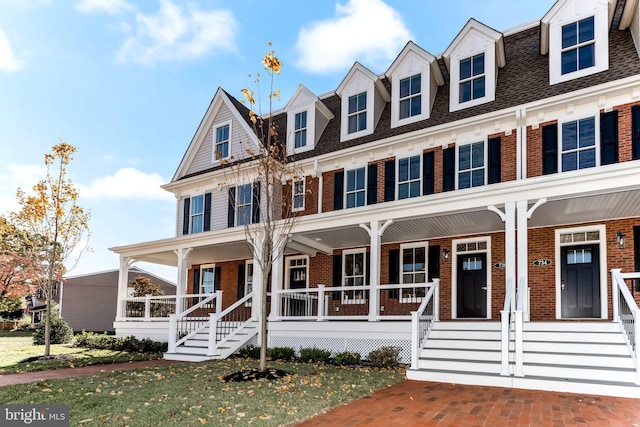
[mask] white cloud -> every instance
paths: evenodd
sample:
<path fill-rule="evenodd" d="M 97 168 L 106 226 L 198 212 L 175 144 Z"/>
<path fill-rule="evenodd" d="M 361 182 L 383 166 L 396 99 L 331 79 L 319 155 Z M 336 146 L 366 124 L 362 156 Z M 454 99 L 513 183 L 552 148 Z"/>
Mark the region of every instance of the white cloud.
<path fill-rule="evenodd" d="M 16 198 L 16 191 L 19 187 L 26 192 L 29 193 L 34 185 L 39 181 L 44 178 L 46 174 L 46 170 L 45 166 L 35 165 L 30 165 L 11 163 L 5 171 L 0 171 L 0 215 L 10 211 L 17 211 L 20 207 Z"/>
<path fill-rule="evenodd" d="M 174 200 L 174 196 L 170 193 L 159 187 L 167 181 L 158 174 L 153 172 L 148 174 L 134 168 L 122 168 L 111 175 L 94 179 L 89 186 L 77 185 L 81 198 L 100 199 L 98 198 L 121 199 L 158 200 L 165 201 Z"/>
<path fill-rule="evenodd" d="M 412 37 L 398 12 L 380 0 L 350 0 L 344 5 L 336 4 L 336 15 L 333 19 L 316 22 L 300 30 L 296 47 L 299 56 L 296 64 L 299 68 L 312 72 L 322 73 L 342 70 L 351 66 L 357 60 L 370 65 L 389 63 Z"/>
<path fill-rule="evenodd" d="M 126 11 L 133 10 L 133 6 L 125 0 L 81 0 L 75 7 L 79 12 L 91 14 L 98 13 L 106 13 L 110 15 L 115 15 Z"/>
<path fill-rule="evenodd" d="M 144 64 L 150 64 L 161 61 L 182 60 L 189 60 L 203 56 L 213 49 L 230 50 L 235 49 L 235 42 L 236 20 L 230 11 L 221 9 L 208 11 L 198 10 L 192 5 L 184 9 L 168 0 L 161 0 L 161 7 L 156 15 L 144 15 L 139 12 L 136 16 L 137 26 L 134 34 L 126 40 L 123 46 L 116 54 L 116 60 L 123 62 L 136 62 Z"/>
<path fill-rule="evenodd" d="M 14 72 L 20 70 L 24 66 L 25 62 L 22 60 L 16 57 L 12 50 L 11 46 L 2 29 L 0 29 L 0 71 Z"/>

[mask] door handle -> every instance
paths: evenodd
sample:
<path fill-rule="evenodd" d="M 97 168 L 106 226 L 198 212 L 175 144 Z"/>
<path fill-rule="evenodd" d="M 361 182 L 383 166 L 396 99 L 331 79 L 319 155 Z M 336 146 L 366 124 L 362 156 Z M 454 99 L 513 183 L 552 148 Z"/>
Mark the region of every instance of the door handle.
<path fill-rule="evenodd" d="M 564 290 L 565 288 L 565 283 L 563 280 L 561 283 L 561 290 Z"/>
<path fill-rule="evenodd" d="M 487 286 L 483 286 L 479 289 L 484 290 L 486 291 L 487 290 Z"/>

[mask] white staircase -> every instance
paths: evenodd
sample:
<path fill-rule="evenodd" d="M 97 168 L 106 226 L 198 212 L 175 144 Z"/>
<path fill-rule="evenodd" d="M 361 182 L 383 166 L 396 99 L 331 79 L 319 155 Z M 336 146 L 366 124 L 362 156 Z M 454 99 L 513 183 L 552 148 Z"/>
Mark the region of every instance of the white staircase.
<path fill-rule="evenodd" d="M 618 324 L 613 322 L 569 322 L 525 322 L 523 330 L 523 365 L 524 377 L 513 376 L 513 332 L 511 332 L 510 353 L 510 370 L 512 375 L 500 376 L 501 342 L 500 324 L 496 322 L 474 321 L 436 322 L 425 342 L 418 361 L 418 369 L 406 372 L 408 379 L 478 385 L 498 386 L 629 397 L 640 397 L 640 386 L 635 384 L 635 370 L 633 361 Z"/>
<path fill-rule="evenodd" d="M 198 362 L 215 359 L 224 359 L 230 356 L 257 336 L 259 325 L 257 321 L 251 321 L 244 327 L 238 330 L 222 344 L 218 346 L 216 354 L 209 355 L 209 326 L 203 329 L 175 348 L 174 352 L 164 354 L 164 359 L 171 360 Z"/>

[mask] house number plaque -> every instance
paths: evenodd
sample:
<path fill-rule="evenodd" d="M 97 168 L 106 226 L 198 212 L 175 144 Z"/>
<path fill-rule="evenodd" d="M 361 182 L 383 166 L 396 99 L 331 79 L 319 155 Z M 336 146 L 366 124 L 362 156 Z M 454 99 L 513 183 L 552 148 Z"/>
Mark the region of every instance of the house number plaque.
<path fill-rule="evenodd" d="M 494 265 L 494 267 L 498 269 L 502 269 L 506 268 L 506 263 L 504 262 L 496 262 Z"/>
<path fill-rule="evenodd" d="M 536 266 L 542 267 L 551 265 L 552 263 L 552 261 L 548 259 L 538 259 L 533 261 L 533 265 Z"/>

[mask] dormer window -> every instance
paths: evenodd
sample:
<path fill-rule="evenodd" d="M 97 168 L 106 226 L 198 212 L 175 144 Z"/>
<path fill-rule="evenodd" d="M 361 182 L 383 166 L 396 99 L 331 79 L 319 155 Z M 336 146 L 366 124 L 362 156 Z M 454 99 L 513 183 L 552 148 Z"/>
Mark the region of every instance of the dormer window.
<path fill-rule="evenodd" d="M 214 161 L 218 161 L 220 160 L 229 158 L 229 151 L 230 129 L 230 125 L 229 123 L 216 127 L 214 135 L 215 139 L 214 146 Z"/>
<path fill-rule="evenodd" d="M 565 74 L 595 66 L 595 43 L 594 20 L 593 16 L 574 23 L 562 26 L 561 74 Z"/>
<path fill-rule="evenodd" d="M 460 88 L 459 93 L 460 103 L 485 97 L 485 55 L 483 53 L 460 61 Z"/>
<path fill-rule="evenodd" d="M 356 95 L 350 96 L 348 102 L 348 132 L 349 134 L 365 130 L 367 126 L 367 92 L 363 92 Z"/>
<path fill-rule="evenodd" d="M 422 100 L 421 89 L 421 75 L 419 74 L 400 80 L 400 92 L 399 96 L 400 114 L 400 119 L 404 119 L 410 117 L 420 115 L 422 110 L 421 105 Z"/>
<path fill-rule="evenodd" d="M 295 113 L 294 135 L 294 147 L 297 149 L 301 148 L 306 147 L 307 143 L 307 111 L 303 111 L 296 114 Z"/>

